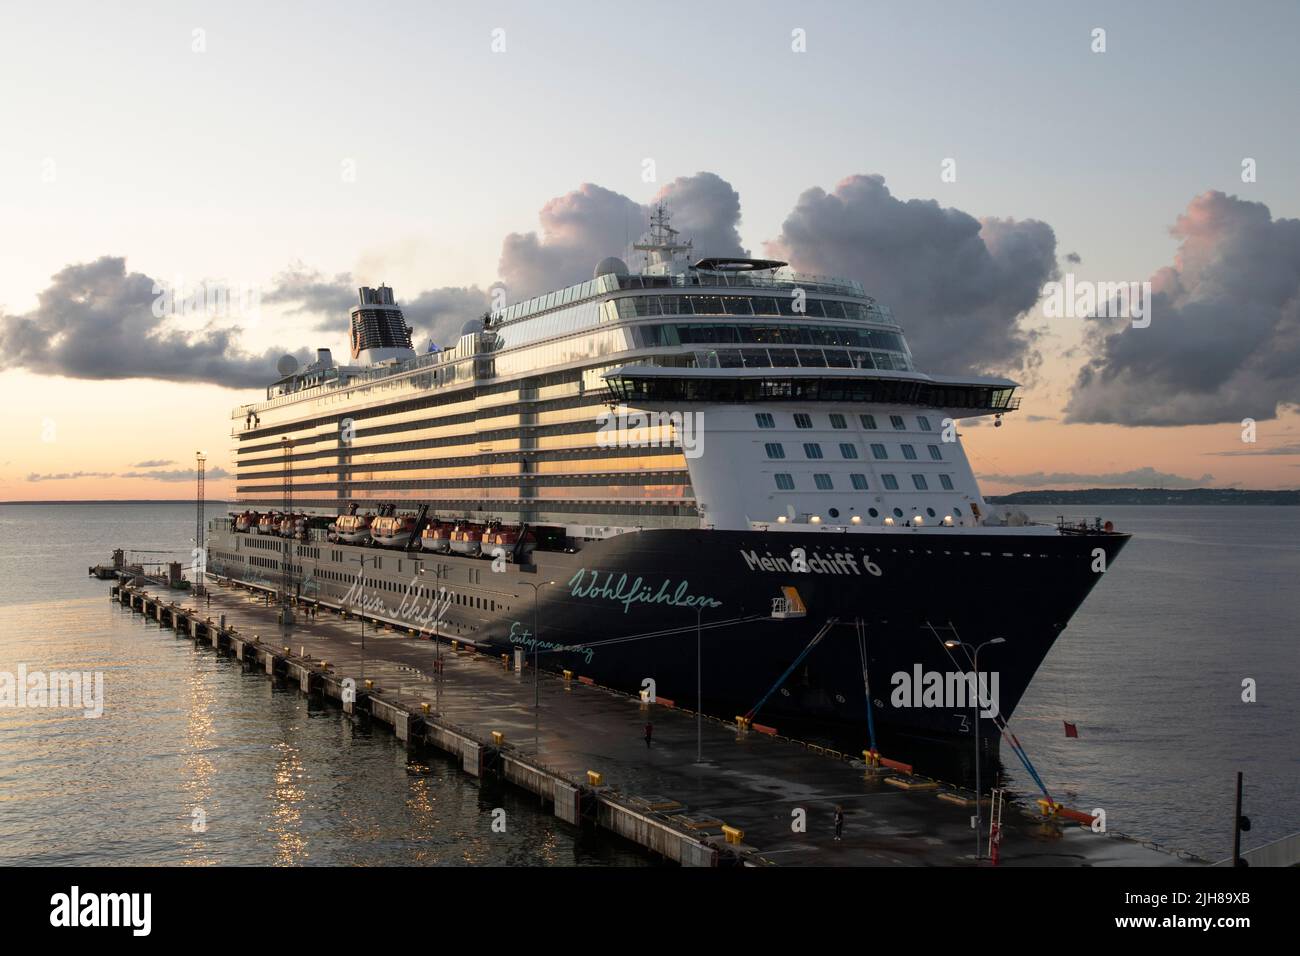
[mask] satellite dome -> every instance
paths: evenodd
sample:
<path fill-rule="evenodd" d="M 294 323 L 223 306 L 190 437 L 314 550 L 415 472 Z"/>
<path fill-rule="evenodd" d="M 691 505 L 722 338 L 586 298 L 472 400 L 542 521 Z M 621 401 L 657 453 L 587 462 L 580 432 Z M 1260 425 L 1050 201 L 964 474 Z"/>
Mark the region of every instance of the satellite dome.
<path fill-rule="evenodd" d="M 628 276 L 628 267 L 619 257 L 611 256 L 603 259 L 597 264 L 594 271 L 593 278 L 597 278 L 603 275 L 610 274 L 618 276 Z"/>
<path fill-rule="evenodd" d="M 295 356 L 290 354 L 286 354 L 281 356 L 277 363 L 277 371 L 283 377 L 287 377 L 294 374 L 299 369 L 299 363 Z"/>

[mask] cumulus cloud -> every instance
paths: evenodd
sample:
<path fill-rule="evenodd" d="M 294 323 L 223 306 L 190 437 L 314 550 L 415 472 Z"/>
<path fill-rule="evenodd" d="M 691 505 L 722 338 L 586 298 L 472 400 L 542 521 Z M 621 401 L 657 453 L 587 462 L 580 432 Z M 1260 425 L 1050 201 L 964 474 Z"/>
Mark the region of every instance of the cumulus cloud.
<path fill-rule="evenodd" d="M 148 460 L 136 463 L 132 467 L 141 469 L 148 468 L 166 467 L 164 466 L 175 464 L 175 460 Z"/>
<path fill-rule="evenodd" d="M 1082 261 L 1081 256 L 1075 252 L 1066 253 L 1065 260 L 1072 264 L 1080 264 Z"/>
<path fill-rule="evenodd" d="M 52 277 L 50 285 L 39 295 L 37 308 L 24 315 L 0 314 L 0 368 L 21 368 L 35 373 L 91 379 L 148 378 L 182 382 L 205 382 L 232 388 L 258 387 L 276 378 L 275 363 L 285 350 L 275 347 L 257 355 L 238 348 L 239 327 L 220 327 L 211 322 L 194 333 L 176 327 L 169 316 L 154 316 L 154 279 L 125 269 L 125 258 L 106 256 L 92 262 L 69 265 Z M 301 349 L 297 356 L 305 361 L 308 353 Z"/>
<path fill-rule="evenodd" d="M 1033 347 L 1033 334 L 1020 328 L 1019 318 L 1037 303 L 1043 284 L 1057 276 L 1055 232 L 1046 224 L 1035 220 L 978 219 L 958 209 L 941 207 L 935 200 L 900 200 L 892 196 L 881 175 L 852 175 L 839 183 L 832 194 L 815 187 L 801 193 L 779 236 L 766 244 L 767 255 L 790 261 L 797 270 L 850 277 L 862 281 L 868 292 L 893 309 L 922 368 L 933 372 L 1003 371 L 1036 365 L 1039 358 Z"/>
<path fill-rule="evenodd" d="M 1066 409 L 1067 421 L 1162 426 L 1216 423 L 1276 417 L 1278 406 L 1300 404 L 1300 219 L 1273 219 L 1267 206 L 1212 190 L 1194 198 L 1170 231 L 1181 243 L 1171 266 L 1163 267 L 1151 277 L 1150 327 L 1134 328 L 1126 319 L 1090 319 L 1086 340 L 1090 358 L 1079 373 Z"/>
<path fill-rule="evenodd" d="M 981 476 L 981 480 L 1021 485 L 1029 487 L 1055 487 L 1063 485 L 1083 485 L 1097 487 L 1150 488 L 1186 488 L 1203 487 L 1214 481 L 1214 476 L 1207 473 L 1196 479 L 1158 471 L 1149 466 L 1128 471 L 1096 474 L 1080 473 L 1051 473 L 1037 472 L 1022 474 L 989 474 Z"/>
<path fill-rule="evenodd" d="M 644 206 L 621 194 L 590 183 L 547 202 L 539 213 L 541 232 L 511 233 L 503 242 L 498 272 L 512 302 L 590 279 L 598 261 L 610 255 L 628 256 L 629 240 L 633 242 L 645 231 L 653 203 L 667 201 L 673 227 L 679 230 L 682 240 L 692 240 L 697 255 L 745 256 L 739 237 L 740 197 L 729 183 L 714 173 L 705 172 L 679 178 L 661 188 L 652 203 Z"/>

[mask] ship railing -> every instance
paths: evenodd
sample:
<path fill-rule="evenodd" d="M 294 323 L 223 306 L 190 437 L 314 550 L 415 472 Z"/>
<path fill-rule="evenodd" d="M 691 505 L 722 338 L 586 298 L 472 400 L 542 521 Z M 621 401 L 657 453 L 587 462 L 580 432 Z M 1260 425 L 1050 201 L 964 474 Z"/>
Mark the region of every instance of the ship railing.
<path fill-rule="evenodd" d="M 1106 529 L 1102 518 L 1094 515 L 1084 516 L 1078 516 L 1056 515 L 1056 528 L 1063 533 L 1103 533 Z"/>

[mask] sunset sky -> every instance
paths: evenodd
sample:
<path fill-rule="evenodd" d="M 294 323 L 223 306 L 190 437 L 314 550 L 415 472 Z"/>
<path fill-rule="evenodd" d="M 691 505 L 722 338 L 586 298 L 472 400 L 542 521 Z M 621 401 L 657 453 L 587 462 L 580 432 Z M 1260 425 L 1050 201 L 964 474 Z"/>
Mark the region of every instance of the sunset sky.
<path fill-rule="evenodd" d="M 594 263 L 643 231 L 645 206 L 662 197 L 699 253 L 777 255 L 804 270 L 857 277 L 897 313 L 923 371 L 1003 373 L 1023 383 L 1021 408 L 1000 428 L 967 425 L 962 434 L 986 494 L 1043 486 L 1300 487 L 1300 58 L 1294 56 L 1300 6 L 1287 2 L 1096 4 L 1086 10 L 1059 3 L 745 3 L 658 2 L 635 14 L 597 3 L 441 4 L 40 4 L 7 11 L 0 80 L 0 387 L 10 438 L 0 456 L 0 500 L 190 498 L 195 450 L 208 452 L 210 498 L 232 493 L 231 408 L 258 398 L 279 354 L 325 347 L 346 355 L 347 308 L 358 285 L 392 284 L 421 342 L 446 343 L 500 281 L 512 300 L 588 278 Z M 1044 312 L 1043 285 L 1070 275 L 1076 284 L 1151 282 L 1150 325 Z M 257 294 L 224 310 L 155 317 L 153 282 L 185 289 L 204 283 Z M 1245 418 L 1255 419 L 1255 441 L 1242 441 Z"/>

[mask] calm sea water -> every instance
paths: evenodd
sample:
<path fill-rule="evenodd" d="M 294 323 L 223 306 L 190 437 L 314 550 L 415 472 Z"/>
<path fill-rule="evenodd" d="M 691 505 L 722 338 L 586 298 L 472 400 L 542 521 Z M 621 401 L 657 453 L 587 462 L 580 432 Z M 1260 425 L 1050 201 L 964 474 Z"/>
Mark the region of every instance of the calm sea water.
<path fill-rule="evenodd" d="M 295 689 L 275 690 L 263 674 L 243 672 L 238 663 L 178 639 L 108 600 L 108 583 L 85 577 L 88 565 L 107 561 L 112 545 L 146 549 L 182 549 L 187 561 L 196 516 L 192 505 L 0 506 L 0 669 L 104 671 L 107 703 L 104 716 L 87 720 L 77 711 L 0 708 L 0 864 L 342 864 L 645 865 L 646 859 L 628 846 L 583 836 L 536 809 L 535 801 L 513 789 L 472 781 L 447 759 L 412 760 L 389 732 L 360 730 L 336 708 L 310 704 Z M 506 809 L 506 833 L 492 832 L 493 809 Z M 206 830 L 195 832 L 196 809 L 205 814 Z"/>
<path fill-rule="evenodd" d="M 86 565 L 108 560 L 111 547 L 188 551 L 195 523 L 192 505 L 0 505 L 0 669 L 104 671 L 109 708 L 95 721 L 67 711 L 0 709 L 0 863 L 637 865 L 646 862 L 635 850 L 578 833 L 535 811 L 533 800 L 509 789 L 475 782 L 438 757 L 415 762 L 388 733 L 361 731 L 335 709 L 311 705 L 294 690 L 274 690 L 265 677 L 173 637 L 107 600 L 107 583 L 86 578 Z M 1106 809 L 1109 827 L 1217 859 L 1229 852 L 1234 773 L 1246 772 L 1247 848 L 1300 829 L 1294 798 L 1300 790 L 1300 657 L 1295 646 L 1300 603 L 1300 509 L 1113 507 L 1104 515 L 1137 535 L 1058 642 L 1016 713 L 1013 727 L 1056 798 L 1075 806 Z M 1033 785 L 1022 769 L 1007 766 L 1009 786 L 1032 797 Z M 507 809 L 507 833 L 491 832 L 492 809 Z M 1258 682 L 1258 703 L 1241 702 L 1242 679 Z M 1005 593 L 976 596 L 979 600 L 1014 602 L 1013 582 Z M 1061 720 L 1079 724 L 1079 739 L 1064 738 Z M 1051 518 L 1061 509 L 1027 508 L 1034 517 Z M 206 831 L 194 831 L 196 809 L 206 816 Z"/>

